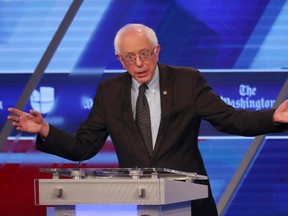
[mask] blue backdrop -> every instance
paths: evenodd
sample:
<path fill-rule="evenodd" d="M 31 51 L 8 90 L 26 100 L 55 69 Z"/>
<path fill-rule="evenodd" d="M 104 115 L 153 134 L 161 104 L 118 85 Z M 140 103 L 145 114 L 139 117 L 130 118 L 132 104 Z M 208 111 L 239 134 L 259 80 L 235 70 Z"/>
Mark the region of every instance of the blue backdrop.
<path fill-rule="evenodd" d="M 118 29 L 128 23 L 143 23 L 156 30 L 161 48 L 160 62 L 167 64 L 188 66 L 198 68 L 217 94 L 227 103 L 239 108 L 254 110 L 272 108 L 284 82 L 287 78 L 288 58 L 288 24 L 288 1 L 251 0 L 247 1 L 239 0 L 232 1 L 192 0 L 85 0 L 56 51 L 38 85 L 27 102 L 25 110 L 38 109 L 50 123 L 69 132 L 74 133 L 81 121 L 85 119 L 92 105 L 94 95 L 99 82 L 123 71 L 114 55 L 113 38 Z M 72 1 L 65 0 L 53 1 L 12 1 L 0 0 L 0 128 L 6 123 L 7 107 L 15 106 L 31 75 L 35 70 Z M 288 189 L 287 165 L 288 160 L 287 133 L 268 135 L 226 211 L 225 215 L 287 215 Z M 225 189 L 251 144 L 252 138 L 229 136 L 214 130 L 207 122 L 202 123 L 199 144 L 208 171 L 216 201 L 219 201 Z M 4 163 L 69 163 L 69 161 L 37 152 L 26 152 L 30 156 L 23 158 L 23 154 L 9 150 L 0 152 L 0 162 Z M 117 166 L 117 160 L 110 140 L 108 139 L 106 148 L 96 157 L 83 163 L 96 166 Z M 35 139 L 27 134 L 20 134 L 20 139 Z M 13 130 L 9 138 L 14 139 L 19 134 Z"/>

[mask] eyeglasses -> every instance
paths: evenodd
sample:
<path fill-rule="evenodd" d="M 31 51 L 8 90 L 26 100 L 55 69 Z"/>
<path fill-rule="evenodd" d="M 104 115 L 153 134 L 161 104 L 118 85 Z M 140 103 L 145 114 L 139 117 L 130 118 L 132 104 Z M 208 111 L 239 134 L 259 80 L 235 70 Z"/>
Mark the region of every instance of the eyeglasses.
<path fill-rule="evenodd" d="M 150 51 L 145 49 L 140 51 L 138 55 L 132 54 L 132 53 L 127 55 L 123 57 L 121 55 L 121 59 L 127 63 L 132 64 L 134 64 L 136 60 L 137 56 L 143 61 L 148 60 L 155 52 L 156 47 L 155 47 Z"/>

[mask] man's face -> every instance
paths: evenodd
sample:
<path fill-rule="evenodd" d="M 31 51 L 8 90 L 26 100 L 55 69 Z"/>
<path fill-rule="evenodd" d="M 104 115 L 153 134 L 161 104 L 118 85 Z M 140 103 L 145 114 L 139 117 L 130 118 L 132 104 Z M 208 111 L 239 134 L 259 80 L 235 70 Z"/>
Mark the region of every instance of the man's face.
<path fill-rule="evenodd" d="M 157 65 L 160 48 L 160 46 L 153 47 L 152 43 L 146 35 L 142 32 L 138 32 L 132 31 L 134 32 L 127 32 L 123 34 L 119 41 L 119 45 L 120 55 L 116 56 L 121 63 L 124 69 L 126 69 L 132 77 L 140 83 L 146 83 L 150 81 L 153 77 Z"/>

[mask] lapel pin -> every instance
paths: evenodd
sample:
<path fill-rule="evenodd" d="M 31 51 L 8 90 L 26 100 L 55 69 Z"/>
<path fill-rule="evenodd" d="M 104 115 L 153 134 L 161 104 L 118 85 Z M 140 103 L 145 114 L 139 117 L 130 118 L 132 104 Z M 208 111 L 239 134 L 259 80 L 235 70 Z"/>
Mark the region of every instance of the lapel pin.
<path fill-rule="evenodd" d="M 169 93 L 167 91 L 163 91 L 163 95 L 167 95 Z"/>

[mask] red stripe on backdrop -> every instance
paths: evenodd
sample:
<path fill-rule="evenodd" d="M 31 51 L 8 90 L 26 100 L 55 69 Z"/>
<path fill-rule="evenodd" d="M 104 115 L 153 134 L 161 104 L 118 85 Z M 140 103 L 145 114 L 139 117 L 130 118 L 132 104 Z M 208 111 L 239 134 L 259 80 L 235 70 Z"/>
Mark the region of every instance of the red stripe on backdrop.
<path fill-rule="evenodd" d="M 39 172 L 39 169 L 44 167 L 47 168 L 75 168 L 75 164 L 52 164 L 48 166 L 46 164 L 43 166 L 40 164 L 36 165 L 8 164 L 2 164 L 0 167 L 0 189 L 1 193 L 0 198 L 0 215 L 15 216 L 46 216 L 46 206 L 36 206 L 34 203 L 34 179 L 52 178 L 50 174 L 44 173 Z M 90 168 L 92 167 L 83 163 L 82 168 L 88 167 Z M 97 165 L 97 167 L 102 167 L 104 168 L 106 166 Z M 94 167 L 96 168 L 95 164 Z"/>
<path fill-rule="evenodd" d="M 34 206 L 34 179 L 47 177 L 47 174 L 39 173 L 39 168 L 34 166 L 23 166 L 20 164 L 5 164 L 1 165 L 0 172 L 0 192 L 1 190 L 0 203 L 1 207 L 0 209 L 1 215 L 18 216 L 42 216 L 46 215 L 46 211 L 45 207 L 41 206 Z"/>
<path fill-rule="evenodd" d="M 3 147 L 2 152 L 9 152 L 18 153 L 33 152 L 37 152 L 39 151 L 35 149 L 35 140 L 31 139 L 25 140 L 20 140 L 7 140 Z M 112 142 L 109 138 L 101 150 L 103 152 L 114 152 L 115 150 Z"/>
<path fill-rule="evenodd" d="M 41 160 L 36 164 L 31 164 L 27 163 L 23 164 L 16 163 L 11 164 L 3 162 L 0 166 L 0 215 L 19 216 L 42 216 L 46 215 L 46 206 L 35 206 L 34 201 L 34 179 L 51 178 L 51 174 L 42 173 L 38 170 L 41 168 L 75 168 L 75 163 L 56 164 L 41 164 Z M 38 152 L 35 148 L 35 139 L 27 139 L 17 140 L 11 139 L 6 142 L 2 150 L 2 154 L 27 153 Z M 104 164 L 91 164 L 83 162 L 81 165 L 82 168 L 95 168 L 99 167 L 108 168 L 113 168 L 118 165 Z M 114 147 L 111 141 L 108 139 L 101 152 L 114 152 Z"/>

